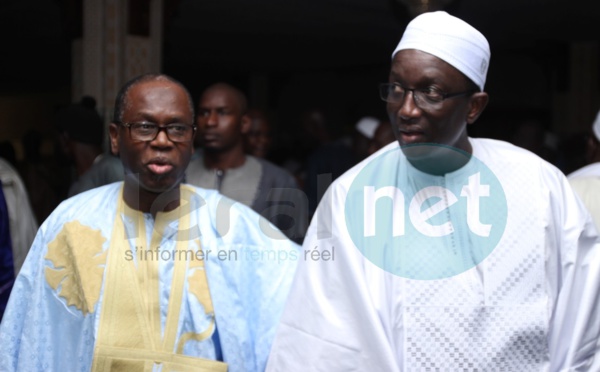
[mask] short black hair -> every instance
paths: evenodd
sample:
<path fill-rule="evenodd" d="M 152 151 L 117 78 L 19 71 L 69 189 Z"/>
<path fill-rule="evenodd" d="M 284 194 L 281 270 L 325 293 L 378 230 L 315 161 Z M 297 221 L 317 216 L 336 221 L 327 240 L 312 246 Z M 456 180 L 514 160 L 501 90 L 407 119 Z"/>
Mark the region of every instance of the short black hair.
<path fill-rule="evenodd" d="M 125 83 L 118 93 L 115 102 L 113 117 L 113 122 L 118 123 L 122 122 L 123 115 L 128 103 L 127 100 L 128 93 L 130 89 L 139 84 L 151 81 L 169 81 L 181 87 L 186 94 L 188 101 L 188 105 L 193 118 L 195 117 L 193 101 L 189 92 L 183 84 L 177 80 L 165 74 L 153 73 L 147 73 L 134 78 Z"/>
<path fill-rule="evenodd" d="M 199 101 L 199 105 L 200 104 L 204 95 L 212 91 L 224 90 L 232 93 L 240 111 L 240 115 L 245 115 L 248 110 L 248 101 L 245 94 L 241 90 L 234 86 L 228 83 L 222 82 L 218 82 L 207 87 L 203 92 Z"/>

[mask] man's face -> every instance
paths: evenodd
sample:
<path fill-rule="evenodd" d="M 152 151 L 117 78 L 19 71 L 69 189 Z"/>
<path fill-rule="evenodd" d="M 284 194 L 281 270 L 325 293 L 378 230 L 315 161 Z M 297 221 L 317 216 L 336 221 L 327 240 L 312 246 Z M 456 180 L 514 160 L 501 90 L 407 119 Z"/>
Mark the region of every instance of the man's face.
<path fill-rule="evenodd" d="M 135 182 L 135 175 L 139 175 L 139 186 L 144 190 L 156 193 L 162 193 L 178 185 L 183 179 L 185 170 L 193 152 L 192 140 L 185 142 L 172 142 L 167 136 L 165 131 L 159 131 L 157 137 L 152 141 L 136 141 L 131 138 L 129 128 L 111 122 L 110 130 L 112 153 L 119 153 L 127 175 L 126 182 Z M 185 91 L 178 85 L 169 81 L 148 81 L 132 86 L 127 95 L 127 101 L 122 119 L 122 123 L 150 122 L 163 126 L 173 123 L 193 124 L 193 117 Z"/>
<path fill-rule="evenodd" d="M 206 152 L 222 152 L 227 151 L 237 146 L 242 146 L 243 133 L 247 132 L 249 123 L 248 119 L 242 114 L 240 104 L 237 100 L 234 93 L 222 87 L 218 87 L 209 90 L 203 94 L 200 100 L 196 122 L 198 126 L 199 142 Z"/>
<path fill-rule="evenodd" d="M 395 136 L 401 146 L 419 143 L 431 143 L 448 145 L 471 153 L 471 148 L 468 140 L 466 128 L 467 123 L 473 123 L 487 102 L 487 95 L 483 93 L 476 93 L 471 96 L 467 95 L 449 98 L 441 102 L 440 108 L 425 110 L 415 104 L 413 92 L 407 92 L 402 103 L 387 103 L 387 109 Z M 423 90 L 435 89 L 444 93 L 454 93 L 468 91 L 470 87 L 468 80 L 462 73 L 444 61 L 430 54 L 421 51 L 408 49 L 399 51 L 394 57 L 389 78 L 389 83 L 399 83 L 403 88 Z M 474 96 L 485 95 L 485 101 L 477 102 L 476 108 L 473 104 Z"/>

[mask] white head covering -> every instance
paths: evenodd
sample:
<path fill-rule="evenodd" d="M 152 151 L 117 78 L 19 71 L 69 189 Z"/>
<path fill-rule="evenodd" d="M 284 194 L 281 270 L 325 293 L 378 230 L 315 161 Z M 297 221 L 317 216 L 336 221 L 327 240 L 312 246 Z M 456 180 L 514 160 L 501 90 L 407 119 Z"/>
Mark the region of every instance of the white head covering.
<path fill-rule="evenodd" d="M 392 55 L 392 59 L 398 51 L 406 49 L 416 49 L 433 55 L 450 64 L 469 78 L 483 91 L 490 58 L 490 49 L 486 38 L 477 30 L 462 20 L 442 11 L 425 13 L 418 16 L 409 23 L 398 45 Z"/>
<path fill-rule="evenodd" d="M 599 111 L 593 124 L 592 129 L 594 134 L 599 141 L 600 141 L 600 111 Z"/>
<path fill-rule="evenodd" d="M 359 132 L 369 139 L 373 139 L 376 130 L 379 124 L 378 120 L 372 117 L 364 117 L 359 120 L 355 127 Z"/>

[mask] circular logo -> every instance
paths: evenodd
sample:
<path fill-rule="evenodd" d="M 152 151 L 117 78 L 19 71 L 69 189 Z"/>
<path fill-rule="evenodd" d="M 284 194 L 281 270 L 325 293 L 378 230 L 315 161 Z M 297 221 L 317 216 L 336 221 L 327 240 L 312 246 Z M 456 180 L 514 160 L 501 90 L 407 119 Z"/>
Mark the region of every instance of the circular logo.
<path fill-rule="evenodd" d="M 395 275 L 409 279 L 430 280 L 452 277 L 474 267 L 484 260 L 498 244 L 505 230 L 507 218 L 507 204 L 505 194 L 499 180 L 485 164 L 470 154 L 447 146 L 432 144 L 418 144 L 402 148 L 397 147 L 374 158 L 359 172 L 350 186 L 345 203 L 345 219 L 348 232 L 353 242 L 365 257 L 379 267 Z"/>

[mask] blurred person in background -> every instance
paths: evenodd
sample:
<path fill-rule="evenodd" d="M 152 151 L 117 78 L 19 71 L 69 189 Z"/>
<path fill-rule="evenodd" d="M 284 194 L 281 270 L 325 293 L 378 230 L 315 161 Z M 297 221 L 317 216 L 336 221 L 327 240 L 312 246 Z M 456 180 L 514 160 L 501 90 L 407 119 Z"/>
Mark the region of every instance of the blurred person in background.
<path fill-rule="evenodd" d="M 218 83 L 206 88 L 199 99 L 196 122 L 198 126 L 198 135 L 203 154 L 190 162 L 186 174 L 186 183 L 209 189 L 215 189 L 234 200 L 249 206 L 264 217 L 293 240 L 301 243 L 308 224 L 306 197 L 298 187 L 292 175 L 285 170 L 264 159 L 248 155 L 244 151 L 244 137 L 250 129 L 251 120 L 247 113 L 247 100 L 243 92 L 227 83 Z"/>
<path fill-rule="evenodd" d="M 24 184 L 19 175 L 9 162 L 0 157 L 0 321 L 9 297 L 15 277 L 19 272 L 24 262 L 33 241 L 38 228 L 37 222 L 34 216 Z"/>
<path fill-rule="evenodd" d="M 57 127 L 59 131 L 59 138 L 62 150 L 64 154 L 71 162 L 74 167 L 74 179 L 69 187 L 68 196 L 73 195 L 78 187 L 77 182 L 93 165 L 101 159 L 103 155 L 102 146 L 104 139 L 104 127 L 102 119 L 95 109 L 96 103 L 95 99 L 88 96 L 82 98 L 81 102 L 67 106 L 57 113 Z"/>
<path fill-rule="evenodd" d="M 248 110 L 246 114 L 249 119 L 249 127 L 244 136 L 244 148 L 246 153 L 257 158 L 267 158 L 271 147 L 272 139 L 272 130 L 268 119 L 264 113 L 258 109 L 253 108 Z"/>
<path fill-rule="evenodd" d="M 369 155 L 370 155 L 389 144 L 395 141 L 395 136 L 393 130 L 389 121 L 384 121 L 379 124 L 374 134 L 369 146 Z"/>
<path fill-rule="evenodd" d="M 575 171 L 568 175 L 569 182 L 575 191 L 582 200 L 591 214 L 595 222 L 598 231 L 600 231 L 600 111 L 599 111 L 593 124 L 589 135 L 587 139 L 586 153 L 586 157 L 589 164 Z"/>

